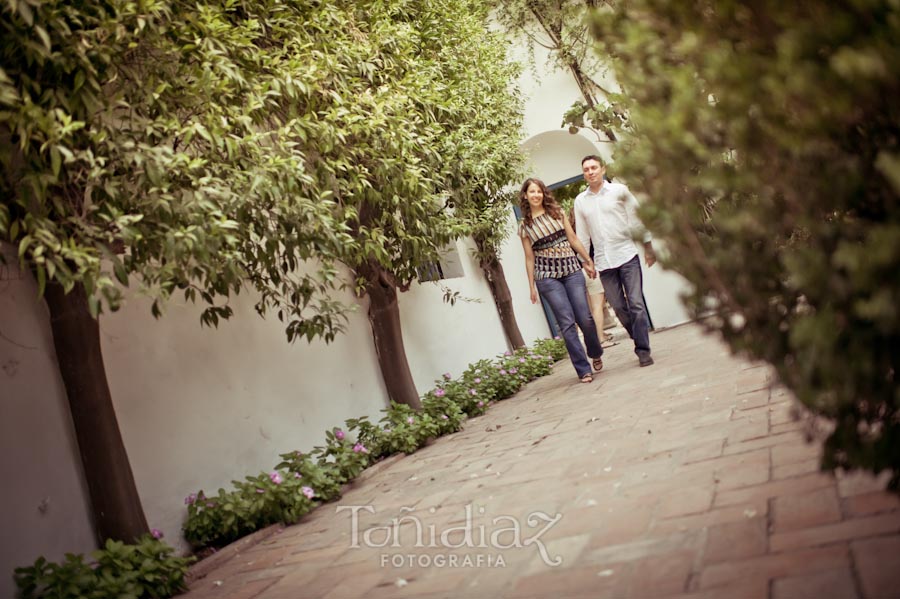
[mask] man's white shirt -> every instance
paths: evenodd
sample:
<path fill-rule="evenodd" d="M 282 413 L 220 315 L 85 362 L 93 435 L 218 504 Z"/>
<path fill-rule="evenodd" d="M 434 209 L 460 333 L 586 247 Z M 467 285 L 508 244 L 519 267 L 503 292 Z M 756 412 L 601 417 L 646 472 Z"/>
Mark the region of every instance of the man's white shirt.
<path fill-rule="evenodd" d="M 636 211 L 639 203 L 625 185 L 604 181 L 598 192 L 594 194 L 589 188 L 579 194 L 575 199 L 574 208 L 576 223 L 576 234 L 586 249 L 592 241 L 594 248 L 594 262 L 597 272 L 623 265 L 637 255 L 638 249 L 633 239 L 636 234 L 643 237 L 644 242 L 651 241 L 651 236 L 637 217 Z"/>

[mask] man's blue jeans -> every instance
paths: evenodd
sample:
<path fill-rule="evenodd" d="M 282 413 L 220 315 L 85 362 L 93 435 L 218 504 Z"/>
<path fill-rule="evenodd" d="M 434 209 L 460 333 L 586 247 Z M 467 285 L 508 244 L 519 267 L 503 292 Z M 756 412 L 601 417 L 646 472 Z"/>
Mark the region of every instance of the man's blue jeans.
<path fill-rule="evenodd" d="M 649 332 L 649 319 L 643 296 L 642 285 L 642 273 L 639 256 L 635 254 L 634 258 L 619 267 L 604 270 L 599 273 L 606 297 L 615 314 L 634 342 L 636 355 L 650 354 Z"/>
<path fill-rule="evenodd" d="M 535 284 L 539 293 L 550 305 L 558 324 L 570 358 L 579 378 L 591 373 L 591 364 L 587 358 L 576 328 L 576 324 L 581 328 L 587 348 L 587 353 L 593 358 L 600 358 L 603 353 L 596 326 L 588 306 L 584 276 L 581 270 L 558 279 L 552 278 L 535 280 Z"/>

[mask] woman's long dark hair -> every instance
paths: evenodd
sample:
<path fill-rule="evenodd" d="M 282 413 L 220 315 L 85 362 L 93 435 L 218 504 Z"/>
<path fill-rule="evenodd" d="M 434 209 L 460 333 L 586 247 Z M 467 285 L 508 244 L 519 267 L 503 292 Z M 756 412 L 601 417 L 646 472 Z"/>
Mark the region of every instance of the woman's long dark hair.
<path fill-rule="evenodd" d="M 527 178 L 523 184 L 520 191 L 520 206 L 524 219 L 525 226 L 530 226 L 533 221 L 531 213 L 531 207 L 527 197 L 527 191 L 529 186 L 533 183 L 539 186 L 543 194 L 543 206 L 546 212 L 553 218 L 561 221 L 564 217 L 563 212 L 556 200 L 552 192 L 540 179 L 534 178 Z"/>

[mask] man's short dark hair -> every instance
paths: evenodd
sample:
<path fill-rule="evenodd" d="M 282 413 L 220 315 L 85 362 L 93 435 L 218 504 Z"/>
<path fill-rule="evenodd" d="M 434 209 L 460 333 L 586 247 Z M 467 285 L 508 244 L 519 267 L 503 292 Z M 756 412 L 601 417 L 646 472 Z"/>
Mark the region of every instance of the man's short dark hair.
<path fill-rule="evenodd" d="M 581 162 L 581 163 L 583 167 L 584 163 L 590 160 L 594 160 L 597 161 L 600 166 L 604 166 L 604 162 L 603 161 L 599 156 L 593 154 L 584 157 Z"/>

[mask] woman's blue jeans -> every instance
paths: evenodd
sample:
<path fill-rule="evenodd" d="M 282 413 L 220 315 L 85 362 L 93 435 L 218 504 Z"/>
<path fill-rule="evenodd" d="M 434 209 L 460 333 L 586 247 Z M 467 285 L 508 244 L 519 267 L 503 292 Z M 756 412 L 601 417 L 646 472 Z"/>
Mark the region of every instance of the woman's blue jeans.
<path fill-rule="evenodd" d="M 587 354 L 594 358 L 602 357 L 603 350 L 593 318 L 588 304 L 584 276 L 580 270 L 564 277 L 541 279 L 535 281 L 538 292 L 550 305 L 558 324 L 570 358 L 579 378 L 591 373 L 591 364 L 587 358 L 575 325 L 581 328 L 587 348 Z"/>

